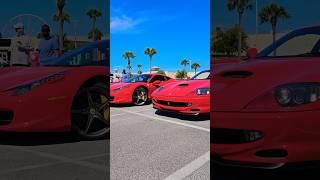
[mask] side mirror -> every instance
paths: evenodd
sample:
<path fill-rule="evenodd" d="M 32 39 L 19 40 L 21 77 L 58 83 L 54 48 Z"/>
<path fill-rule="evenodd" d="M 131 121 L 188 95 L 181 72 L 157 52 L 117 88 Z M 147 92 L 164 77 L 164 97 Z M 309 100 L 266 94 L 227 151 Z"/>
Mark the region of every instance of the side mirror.
<path fill-rule="evenodd" d="M 255 59 L 257 57 L 258 51 L 256 48 L 249 48 L 246 52 L 246 56 L 247 56 L 249 60 Z"/>

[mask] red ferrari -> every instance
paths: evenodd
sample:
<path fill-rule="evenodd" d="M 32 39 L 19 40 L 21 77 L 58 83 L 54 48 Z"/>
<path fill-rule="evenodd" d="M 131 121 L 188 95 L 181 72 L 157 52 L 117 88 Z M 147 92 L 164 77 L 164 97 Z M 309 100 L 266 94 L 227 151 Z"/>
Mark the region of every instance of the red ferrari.
<path fill-rule="evenodd" d="M 120 83 L 115 83 L 111 84 L 110 89 L 110 103 L 113 104 L 133 104 L 139 106 L 147 104 L 150 99 L 152 92 L 158 88 L 159 87 L 174 80 L 169 77 L 159 74 L 141 74 L 143 75 L 138 75 L 134 77 L 124 81 Z"/>
<path fill-rule="evenodd" d="M 211 112 L 210 111 L 210 70 L 204 71 L 199 73 L 189 80 L 187 81 L 179 81 L 170 83 L 163 86 L 154 91 L 152 95 L 153 103 L 153 107 L 161 111 L 169 111 L 183 114 L 192 115 L 197 115 Z"/>
<path fill-rule="evenodd" d="M 256 55 L 251 54 L 247 62 L 218 66 L 214 68 L 213 91 L 213 103 L 211 129 L 211 153 L 215 162 L 222 165 L 274 169 L 288 165 L 320 161 L 320 123 L 319 119 L 320 111 L 320 26 L 308 27 L 292 31 Z"/>
<path fill-rule="evenodd" d="M 35 67 L 6 67 L 0 69 L 0 131 L 11 132 L 56 132 L 73 130 L 76 134 L 82 138 L 89 139 L 105 138 L 110 128 L 109 120 L 108 83 L 107 67 L 109 63 L 109 41 L 100 41 L 69 52 L 58 58 L 53 58 L 47 61 L 43 62 L 41 66 Z"/>

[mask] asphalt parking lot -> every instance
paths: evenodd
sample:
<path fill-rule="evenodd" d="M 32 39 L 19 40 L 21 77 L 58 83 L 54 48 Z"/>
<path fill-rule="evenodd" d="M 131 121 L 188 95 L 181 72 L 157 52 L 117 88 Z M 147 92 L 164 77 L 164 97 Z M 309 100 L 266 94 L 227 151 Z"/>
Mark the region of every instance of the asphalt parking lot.
<path fill-rule="evenodd" d="M 81 180 L 105 180 L 109 172 L 108 164 L 109 160 L 109 140 L 89 141 L 78 141 L 71 137 L 69 133 L 24 134 L 0 133 L 0 180 Z"/>
<path fill-rule="evenodd" d="M 172 114 L 159 114 L 152 108 L 152 104 L 145 106 L 121 106 L 111 108 L 111 140 L 110 144 L 111 160 L 111 179 L 117 180 L 136 179 L 146 179 L 150 180 L 157 179 L 184 179 L 188 180 L 195 179 L 210 179 L 210 169 L 209 152 L 210 134 L 209 129 L 210 125 L 209 116 L 202 116 L 199 118 L 179 116 Z"/>

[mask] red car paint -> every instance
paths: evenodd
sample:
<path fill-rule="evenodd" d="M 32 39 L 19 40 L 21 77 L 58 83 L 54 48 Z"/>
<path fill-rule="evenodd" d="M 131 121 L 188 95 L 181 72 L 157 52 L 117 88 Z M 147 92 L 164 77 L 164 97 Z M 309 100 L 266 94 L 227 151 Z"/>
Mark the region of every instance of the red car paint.
<path fill-rule="evenodd" d="M 154 108 L 160 110 L 165 111 L 169 111 L 183 114 L 194 115 L 202 114 L 210 112 L 210 93 L 203 95 L 197 95 L 197 89 L 202 88 L 207 88 L 209 92 L 210 85 L 210 81 L 208 75 L 203 79 L 199 80 L 195 79 L 184 81 L 179 81 L 170 83 L 163 86 L 157 90 L 152 94 Z M 203 74 L 205 73 L 209 75 L 210 71 L 205 71 L 198 74 Z"/>
<path fill-rule="evenodd" d="M 231 64 L 223 66 L 213 67 L 214 78 L 212 79 L 213 89 L 211 116 L 211 153 L 215 162 L 225 165 L 232 165 L 248 167 L 274 169 L 288 164 L 315 161 L 320 161 L 320 147 L 319 143 L 320 135 L 320 124 L 319 120 L 320 112 L 320 100 L 293 106 L 282 106 L 276 99 L 276 90 L 285 85 L 290 85 L 295 84 L 301 88 L 303 83 L 320 83 L 320 57 L 317 53 L 319 49 L 320 26 L 314 26 L 300 29 L 293 31 L 259 53 L 256 59 L 248 62 Z M 318 38 L 316 43 L 312 43 L 312 49 L 308 49 L 305 53 L 291 55 L 272 57 L 271 53 L 297 37 L 302 37 L 315 34 Z M 307 90 L 303 93 L 307 97 Z M 301 44 L 306 43 L 301 40 Z M 292 96 L 295 100 L 297 96 Z"/>
<path fill-rule="evenodd" d="M 112 83 L 110 87 L 110 103 L 115 104 L 132 104 L 133 102 L 132 98 L 133 96 L 134 91 L 139 87 L 143 87 L 147 90 L 148 94 L 148 98 L 150 99 L 153 92 L 155 90 L 159 87 L 165 84 L 170 82 L 175 81 L 175 80 L 163 75 L 159 74 L 151 74 L 149 78 L 144 82 L 128 82 Z M 155 80 L 159 78 L 160 80 L 159 84 L 154 84 Z M 118 88 L 122 88 L 121 90 L 117 91 Z"/>
<path fill-rule="evenodd" d="M 52 132 L 69 131 L 71 127 L 71 108 L 74 97 L 82 86 L 91 79 L 99 77 L 104 79 L 108 78 L 109 69 L 107 65 L 77 66 L 50 66 L 28 67 L 12 67 L 0 68 L 0 131 L 13 132 Z M 21 95 L 13 95 L 14 89 L 18 87 L 41 79 L 47 76 L 63 72 L 64 74 L 61 78 L 45 83 Z M 78 51 L 72 52 L 63 57 L 67 59 L 74 56 L 80 55 L 85 48 L 83 48 Z M 8 113 L 13 113 L 8 124 L 4 122 L 9 117 Z M 105 42 L 99 42 L 99 46 Z"/>

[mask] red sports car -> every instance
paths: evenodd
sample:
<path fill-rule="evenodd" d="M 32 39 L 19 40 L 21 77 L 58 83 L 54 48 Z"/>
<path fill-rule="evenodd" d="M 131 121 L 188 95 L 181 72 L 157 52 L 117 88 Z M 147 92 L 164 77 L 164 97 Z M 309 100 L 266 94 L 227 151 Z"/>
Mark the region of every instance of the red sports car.
<path fill-rule="evenodd" d="M 141 74 L 143 75 L 138 75 L 134 77 L 124 81 L 120 83 L 115 83 L 111 84 L 110 89 L 110 103 L 115 104 L 133 104 L 138 106 L 145 105 L 150 99 L 152 92 L 158 88 L 159 87 L 174 80 L 169 77 L 159 74 Z"/>
<path fill-rule="evenodd" d="M 157 89 L 152 95 L 153 103 L 153 107 L 161 111 L 168 111 L 185 114 L 192 115 L 197 115 L 210 112 L 210 70 L 204 71 L 199 73 L 189 80 L 187 81 L 179 81 L 170 83 L 163 86 Z"/>
<path fill-rule="evenodd" d="M 41 66 L 37 67 L 6 67 L 0 69 L 0 131 L 13 132 L 56 132 L 73 130 L 80 138 L 93 139 L 105 137 L 109 131 L 110 127 L 109 123 L 108 86 L 108 75 L 109 53 L 108 49 L 109 41 L 100 41 L 80 48 L 76 50 L 69 52 L 58 58 L 53 58 L 43 62 Z"/>
<path fill-rule="evenodd" d="M 223 65 L 214 68 L 213 91 L 213 103 L 211 129 L 211 151 L 214 161 L 219 164 L 271 169 L 278 168 L 285 165 L 296 164 L 303 162 L 312 162 L 320 160 L 320 123 L 319 119 L 320 113 L 320 26 L 308 27 L 292 31 L 256 55 L 251 54 L 247 62 L 235 64 Z"/>

